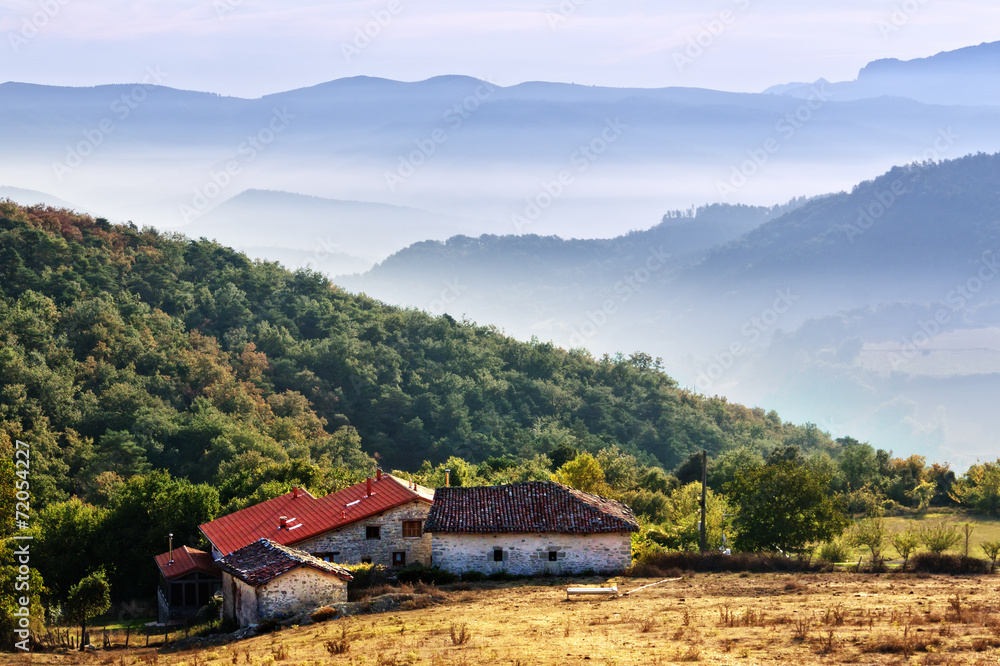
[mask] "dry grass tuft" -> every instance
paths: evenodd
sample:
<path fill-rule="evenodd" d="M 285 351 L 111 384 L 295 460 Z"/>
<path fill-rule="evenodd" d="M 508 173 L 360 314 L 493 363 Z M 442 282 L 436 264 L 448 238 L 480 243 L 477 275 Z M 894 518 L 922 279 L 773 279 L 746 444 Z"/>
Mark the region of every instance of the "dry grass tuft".
<path fill-rule="evenodd" d="M 450 637 L 453 645 L 465 645 L 471 638 L 471 631 L 468 630 L 466 623 L 459 624 L 452 623 L 450 627 Z"/>

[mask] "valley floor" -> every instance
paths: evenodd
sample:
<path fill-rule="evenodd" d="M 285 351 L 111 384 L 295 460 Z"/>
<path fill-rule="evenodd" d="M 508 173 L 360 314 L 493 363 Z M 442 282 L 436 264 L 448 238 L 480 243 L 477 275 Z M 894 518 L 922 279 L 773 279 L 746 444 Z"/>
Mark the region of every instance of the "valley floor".
<path fill-rule="evenodd" d="M 56 653 L 0 657 L 0 661 L 50 665 L 100 664 L 110 666 L 263 666 L 339 664 L 661 664 L 679 662 L 750 665 L 755 664 L 1000 664 L 1000 576 L 968 577 L 831 573 L 827 574 L 698 574 L 615 599 L 566 600 L 567 579 L 496 585 L 459 585 L 430 590 L 440 603 L 422 608 L 336 620 L 287 629 L 251 639 L 197 649 L 98 651 L 92 654 Z M 619 579 L 621 593 L 656 580 Z M 346 652 L 334 655 L 329 648 L 346 640 Z M 463 624 L 469 639 L 457 645 Z"/>

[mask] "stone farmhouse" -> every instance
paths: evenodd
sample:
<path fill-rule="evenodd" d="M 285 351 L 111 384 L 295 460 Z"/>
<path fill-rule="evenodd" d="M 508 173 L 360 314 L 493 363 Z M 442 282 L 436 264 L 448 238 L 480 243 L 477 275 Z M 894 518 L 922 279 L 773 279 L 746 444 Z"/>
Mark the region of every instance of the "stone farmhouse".
<path fill-rule="evenodd" d="M 300 489 L 222 517 L 200 526 L 200 530 L 211 544 L 214 558 L 219 559 L 261 539 L 268 539 L 277 544 L 291 546 L 325 561 L 350 564 L 367 562 L 393 567 L 416 563 L 430 564 L 430 536 L 424 533 L 423 525 L 434 496 L 434 490 L 379 471 L 374 478 L 320 498 Z"/>
<path fill-rule="evenodd" d="M 639 531 L 639 525 L 631 509 L 620 502 L 584 492 L 553 482 L 528 482 L 488 487 L 438 488 L 424 529 L 431 534 L 432 563 L 454 573 L 476 571 L 488 574 L 503 571 L 518 575 L 583 573 L 587 571 L 602 572 L 620 572 L 631 563 L 631 533 Z"/>
<path fill-rule="evenodd" d="M 347 583 L 353 578 L 348 570 L 336 564 L 322 560 L 303 551 L 278 544 L 271 540 L 262 538 L 231 553 L 217 562 L 222 571 L 223 617 L 242 627 L 254 625 L 267 620 L 279 620 L 303 611 L 309 611 L 322 606 L 347 601 Z"/>

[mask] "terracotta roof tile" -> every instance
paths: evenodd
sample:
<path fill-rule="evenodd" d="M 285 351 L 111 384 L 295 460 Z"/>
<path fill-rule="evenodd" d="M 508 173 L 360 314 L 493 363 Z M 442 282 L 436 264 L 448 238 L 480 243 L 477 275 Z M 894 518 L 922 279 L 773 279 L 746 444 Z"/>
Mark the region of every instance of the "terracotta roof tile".
<path fill-rule="evenodd" d="M 268 539 L 262 539 L 243 547 L 218 561 L 219 568 L 255 587 L 266 583 L 298 567 L 307 566 L 324 573 L 334 575 L 348 581 L 354 579 L 348 569 L 336 564 L 324 561 L 303 551 L 278 544 Z"/>
<path fill-rule="evenodd" d="M 280 544 L 293 544 L 367 518 L 412 501 L 432 502 L 434 490 L 418 485 L 414 490 L 406 480 L 384 473 L 379 480 L 372 479 L 372 495 L 367 497 L 367 484 L 363 482 L 321 498 L 316 498 L 303 490 L 292 492 L 219 518 L 200 526 L 201 530 L 218 551 L 225 555 L 264 537 Z M 281 515 L 287 518 L 286 527 L 279 527 Z"/>
<path fill-rule="evenodd" d="M 156 564 L 165 578 L 169 580 L 197 571 L 218 577 L 221 573 L 211 554 L 185 546 L 181 546 L 173 550 L 173 563 L 170 564 L 170 551 L 155 556 Z"/>
<path fill-rule="evenodd" d="M 579 534 L 633 532 L 639 529 L 638 523 L 631 509 L 620 502 L 584 492 L 553 482 L 527 482 L 499 486 L 440 488 L 435 491 L 435 499 L 424 527 L 425 531 L 435 533 L 562 533 Z"/>

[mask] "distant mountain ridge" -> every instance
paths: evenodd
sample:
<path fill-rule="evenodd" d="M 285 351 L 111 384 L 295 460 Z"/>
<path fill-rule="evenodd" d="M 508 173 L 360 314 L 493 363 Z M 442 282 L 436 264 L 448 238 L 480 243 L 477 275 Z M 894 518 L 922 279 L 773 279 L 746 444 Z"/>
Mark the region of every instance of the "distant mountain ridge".
<path fill-rule="evenodd" d="M 599 239 L 653 224 L 666 210 L 704 202 L 771 203 L 840 189 L 871 173 L 921 157 L 943 127 L 961 137 L 945 157 L 1000 149 L 1000 107 L 940 106 L 894 95 L 887 80 L 898 78 L 904 94 L 914 77 L 893 74 L 905 64 L 877 63 L 862 78 L 883 83 L 850 96 L 840 95 L 840 84 L 780 90 L 788 94 L 746 94 L 691 88 L 612 88 L 540 82 L 504 86 L 464 76 L 443 76 L 413 83 L 357 76 L 250 100 L 181 90 L 151 83 L 70 88 L 0 83 L 0 137 L 8 159 L 0 163 L 0 182 L 56 195 L 117 220 L 137 219 L 166 229 L 205 216 L 246 189 L 297 192 L 333 200 L 358 200 L 426 211 L 465 222 L 442 233 L 432 223 L 387 249 L 391 253 L 421 238 L 510 233 L 514 218 L 547 194 L 544 185 L 566 171 L 569 183 L 523 233 Z M 351 257 L 374 254 L 365 246 L 341 247 Z M 992 95 L 991 79 L 981 77 L 975 88 Z M 945 77 L 913 65 L 931 83 Z M 321 230 L 311 229 L 295 243 L 312 242 Z M 608 140 L 601 135 L 610 125 L 620 129 Z M 954 77 L 956 83 L 974 89 L 968 78 Z M 964 58 L 990 59 L 977 50 Z M 290 250 L 288 233 L 276 233 Z"/>
<path fill-rule="evenodd" d="M 930 104 L 953 105 L 1000 105 L 1000 41 L 938 53 L 930 57 L 907 60 L 888 58 L 873 61 L 860 70 L 856 80 L 831 84 L 822 79 L 815 84 L 787 84 L 767 88 L 766 93 L 803 98 L 810 96 L 812 86 L 819 84 L 827 85 L 832 99 L 843 101 L 890 96 L 903 97 Z"/>

